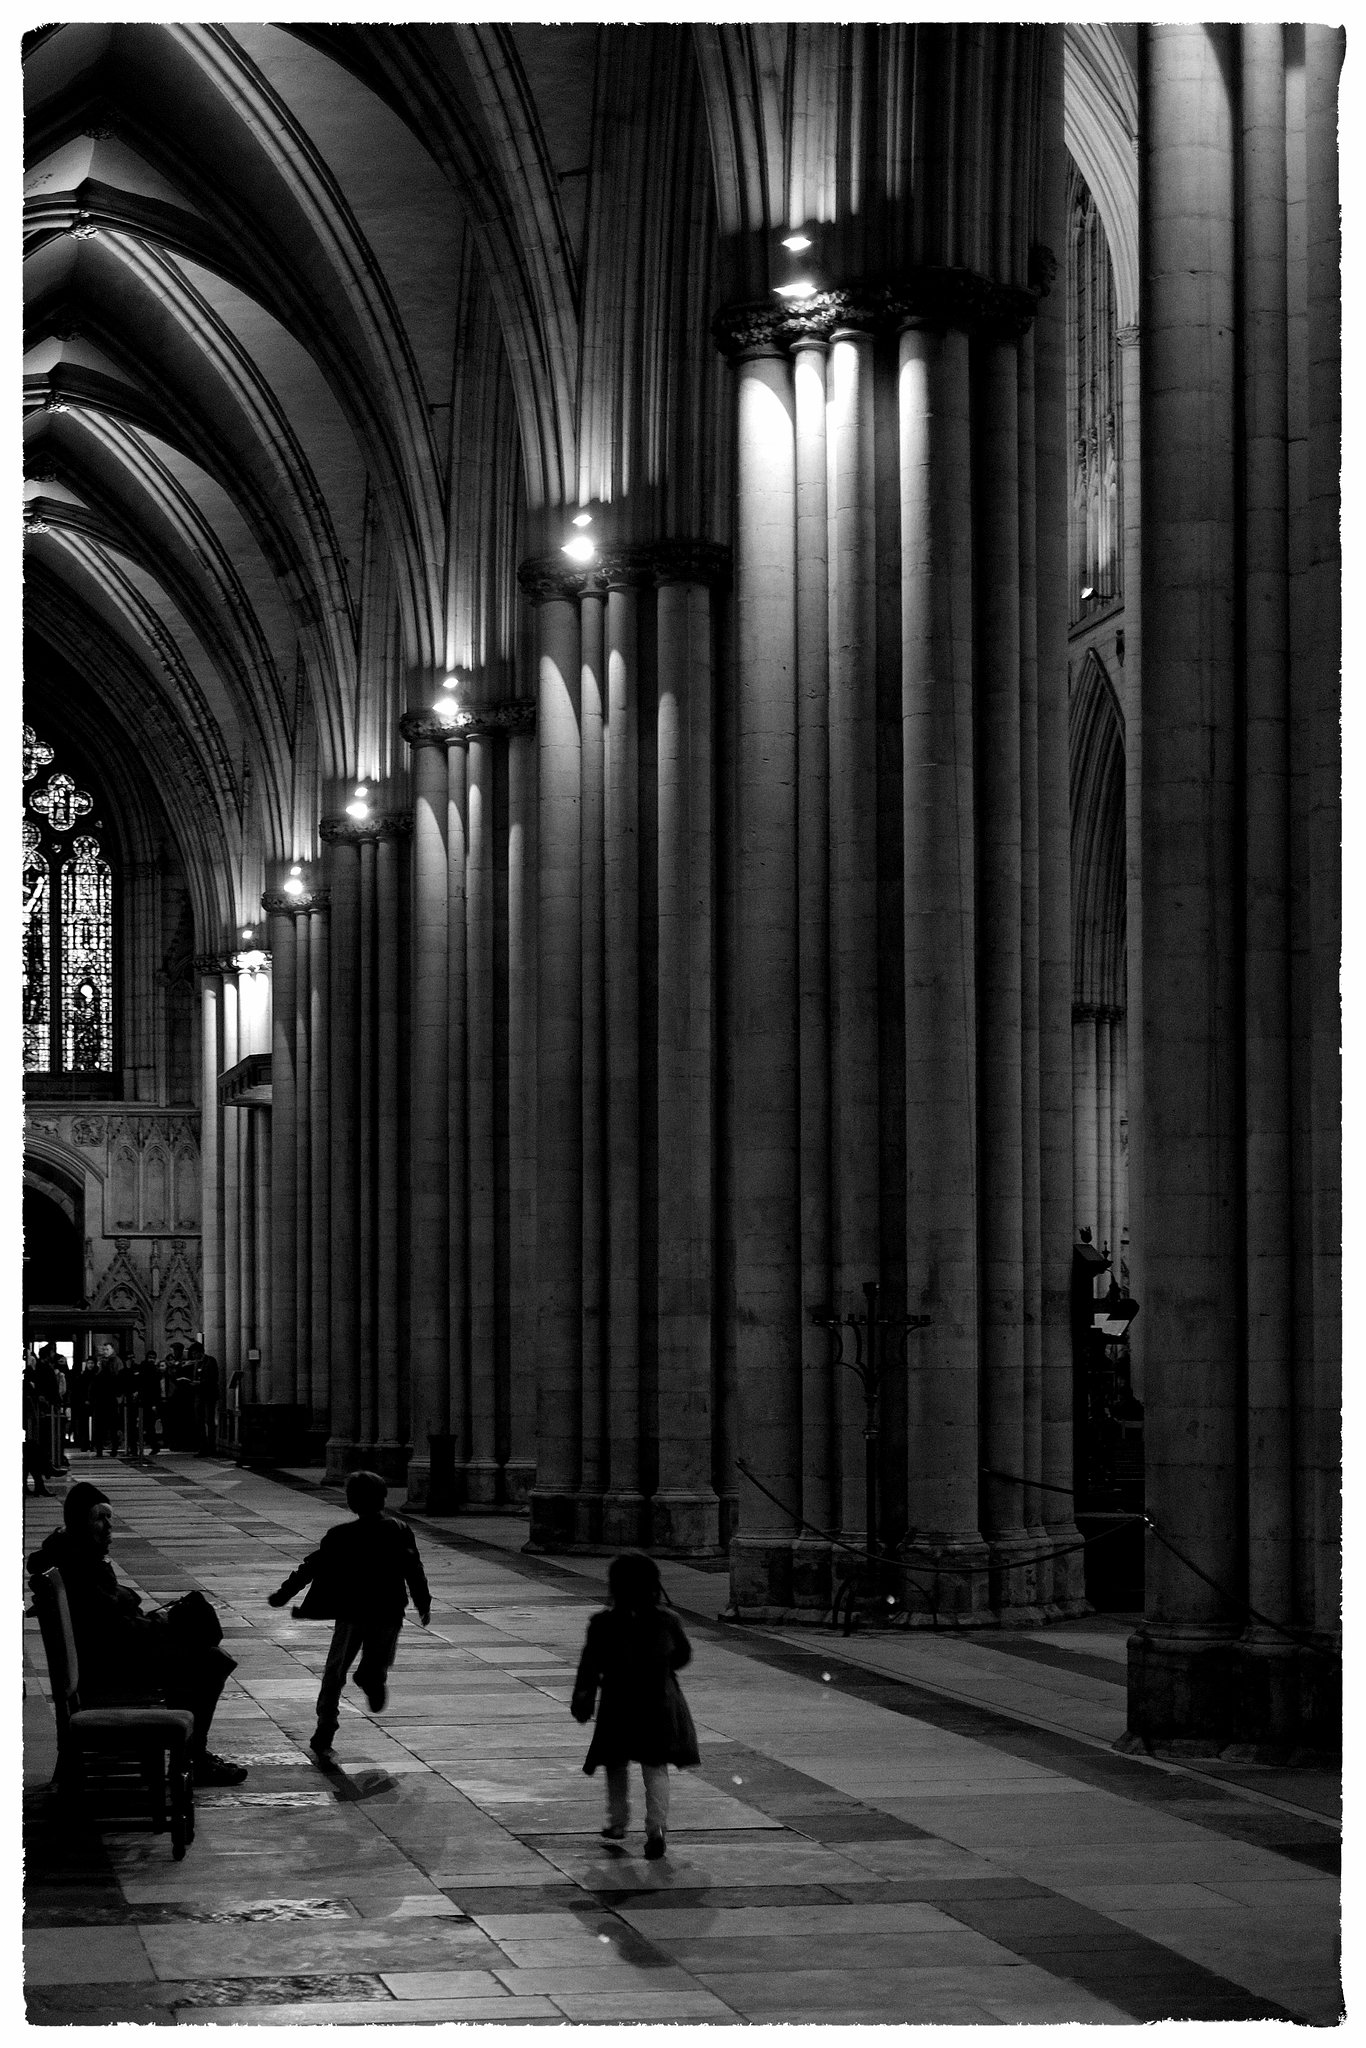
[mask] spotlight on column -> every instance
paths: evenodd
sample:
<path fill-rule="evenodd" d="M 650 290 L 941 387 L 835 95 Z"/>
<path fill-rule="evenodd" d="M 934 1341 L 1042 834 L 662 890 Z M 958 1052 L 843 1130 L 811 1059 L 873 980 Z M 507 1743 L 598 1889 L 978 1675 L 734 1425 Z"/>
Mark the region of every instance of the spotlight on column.
<path fill-rule="evenodd" d="M 363 783 L 356 785 L 353 799 L 346 807 L 347 815 L 359 821 L 367 819 L 370 814 L 367 798 L 368 786 Z"/>
<path fill-rule="evenodd" d="M 581 511 L 573 517 L 571 524 L 579 531 L 564 544 L 561 551 L 574 562 L 586 563 L 594 559 L 596 551 L 594 543 L 583 530 L 592 524 L 592 515 L 585 511 Z"/>
<path fill-rule="evenodd" d="M 782 246 L 794 254 L 800 253 L 812 246 L 811 238 L 801 233 L 795 233 L 782 239 Z"/>
<path fill-rule="evenodd" d="M 774 287 L 776 295 L 791 299 L 807 298 L 815 295 L 818 289 L 814 282 L 809 279 L 801 279 Z"/>
<path fill-rule="evenodd" d="M 241 931 L 241 936 L 244 941 L 249 942 L 253 939 L 254 933 L 254 928 L 250 927 L 244 927 Z"/>
<path fill-rule="evenodd" d="M 1080 596 L 1083 601 L 1091 599 L 1094 595 L 1094 586 L 1088 585 L 1081 589 Z"/>
<path fill-rule="evenodd" d="M 581 529 L 585 528 L 593 523 L 592 515 L 586 511 L 582 511 L 574 517 L 571 523 L 576 528 Z"/>
<path fill-rule="evenodd" d="M 305 893 L 305 885 L 301 877 L 301 867 L 297 863 L 291 867 L 290 875 L 283 884 L 284 893 L 292 897 L 298 897 Z"/>

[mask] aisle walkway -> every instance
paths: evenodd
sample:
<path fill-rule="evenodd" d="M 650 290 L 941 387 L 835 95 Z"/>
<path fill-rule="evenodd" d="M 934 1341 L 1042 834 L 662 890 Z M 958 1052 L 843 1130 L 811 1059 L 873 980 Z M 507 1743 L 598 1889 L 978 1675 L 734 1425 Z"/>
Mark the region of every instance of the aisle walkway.
<path fill-rule="evenodd" d="M 320 1774 L 304 1751 L 328 1629 L 267 1607 L 265 1597 L 341 1509 L 304 1477 L 272 1479 L 214 1461 L 163 1456 L 152 1471 L 75 1459 L 72 1476 L 96 1476 L 115 1504 L 115 1563 L 146 1597 L 168 1597 L 199 1584 L 218 1605 L 238 1668 L 215 1722 L 214 1745 L 252 1767 L 242 1788 L 200 1794 L 198 1838 L 179 1866 L 165 1838 L 132 1832 L 65 1842 L 50 1820 L 52 1721 L 35 1624 L 26 1629 L 26 1780 L 30 1813 L 26 1945 L 29 2019 L 39 2023 L 710 2022 L 1012 2022 L 1278 2018 L 1329 2024 L 1338 2013 L 1336 1831 L 1322 1774 L 1177 1770 L 1115 1755 L 1108 1745 L 1123 1724 L 1123 1630 L 1097 1621 L 1029 1637 L 854 1639 L 723 1625 L 726 1577 L 680 1566 L 667 1572 L 697 1652 L 685 1685 L 701 1735 L 702 1770 L 676 1777 L 668 1858 L 647 1865 L 637 1830 L 621 1851 L 598 1842 L 602 1788 L 580 1771 L 586 1739 L 566 1708 L 585 1617 L 600 1600 L 604 1561 L 525 1558 L 514 1521 L 417 1522 L 435 1598 L 431 1631 L 405 1627 L 387 1713 L 371 1718 L 353 1687 L 343 1711 L 336 1776 Z M 59 1518 L 59 1501 L 28 1503 L 29 1549 Z"/>

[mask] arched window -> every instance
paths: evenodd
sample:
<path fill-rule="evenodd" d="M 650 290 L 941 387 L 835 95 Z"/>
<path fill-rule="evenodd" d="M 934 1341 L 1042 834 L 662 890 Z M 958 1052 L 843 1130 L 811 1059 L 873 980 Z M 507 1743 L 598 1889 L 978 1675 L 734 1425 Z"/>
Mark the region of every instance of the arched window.
<path fill-rule="evenodd" d="M 63 770 L 43 777 L 54 760 L 54 750 L 24 726 L 24 773 L 27 786 L 23 844 L 23 1017 L 25 1073 L 108 1074 L 114 1071 L 113 1014 L 113 876 L 98 837 L 93 797 Z"/>
<path fill-rule="evenodd" d="M 1122 554 L 1120 542 L 1121 389 L 1115 287 L 1107 240 L 1093 196 L 1074 166 L 1069 181 L 1068 303 L 1069 307 L 1069 404 L 1072 450 L 1071 502 L 1069 507 L 1070 623 L 1077 627 L 1122 596 Z"/>

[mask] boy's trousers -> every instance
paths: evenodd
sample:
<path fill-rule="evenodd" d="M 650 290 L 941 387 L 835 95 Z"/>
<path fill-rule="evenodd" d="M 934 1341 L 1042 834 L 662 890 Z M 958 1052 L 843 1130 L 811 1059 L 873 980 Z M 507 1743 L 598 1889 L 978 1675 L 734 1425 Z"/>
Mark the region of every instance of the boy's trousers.
<path fill-rule="evenodd" d="M 360 1660 L 356 1673 L 358 1683 L 364 1688 L 384 1682 L 394 1659 L 401 1622 L 369 1624 L 339 1618 L 334 1625 L 334 1631 L 323 1673 L 316 1709 L 318 1729 L 329 1736 L 335 1733 L 339 1724 L 339 1699 L 351 1666 L 359 1652 Z"/>

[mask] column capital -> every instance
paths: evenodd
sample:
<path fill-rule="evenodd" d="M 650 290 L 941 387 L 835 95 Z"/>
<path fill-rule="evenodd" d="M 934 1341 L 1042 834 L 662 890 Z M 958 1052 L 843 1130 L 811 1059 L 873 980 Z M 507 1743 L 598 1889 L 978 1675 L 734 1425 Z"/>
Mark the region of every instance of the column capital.
<path fill-rule="evenodd" d="M 507 699 L 445 715 L 432 712 L 407 712 L 400 718 L 400 733 L 409 746 L 464 744 L 469 738 L 534 730 L 536 720 L 536 705 L 532 699 Z"/>
<path fill-rule="evenodd" d="M 266 891 L 261 898 L 262 909 L 268 914 L 284 914 L 292 916 L 325 906 L 328 900 L 328 890 L 309 890 L 296 894 L 287 893 L 283 891 Z"/>
<path fill-rule="evenodd" d="M 518 570 L 519 583 L 535 603 L 549 595 L 576 601 L 583 596 L 600 596 L 612 590 L 647 588 L 664 583 L 696 583 L 714 587 L 728 583 L 731 571 L 731 551 L 726 545 L 700 538 L 680 537 L 602 547 L 593 563 L 572 570 L 562 567 L 555 557 L 535 558 L 523 563 Z"/>
<path fill-rule="evenodd" d="M 916 324 L 963 329 L 1011 339 L 1021 338 L 1032 324 L 1040 298 L 1049 291 L 1058 266 L 1051 252 L 1038 244 L 1031 250 L 1028 286 L 1006 285 L 967 269 L 924 265 L 896 276 L 823 291 L 789 305 L 760 302 L 722 308 L 713 318 L 712 331 L 719 350 L 734 362 L 766 354 L 784 354 L 800 344 L 827 341 L 840 330 L 870 333 Z"/>
<path fill-rule="evenodd" d="M 235 957 L 227 953 L 205 953 L 194 956 L 193 971 L 203 979 L 229 972 L 235 971 Z"/>
<path fill-rule="evenodd" d="M 411 816 L 405 812 L 377 813 L 365 819 L 354 819 L 344 816 L 323 817 L 319 824 L 319 836 L 326 843 L 351 844 L 408 837 L 412 830 Z"/>
<path fill-rule="evenodd" d="M 1121 349 L 1133 348 L 1138 346 L 1141 338 L 1141 329 L 1136 321 L 1117 328 L 1117 343 Z"/>

